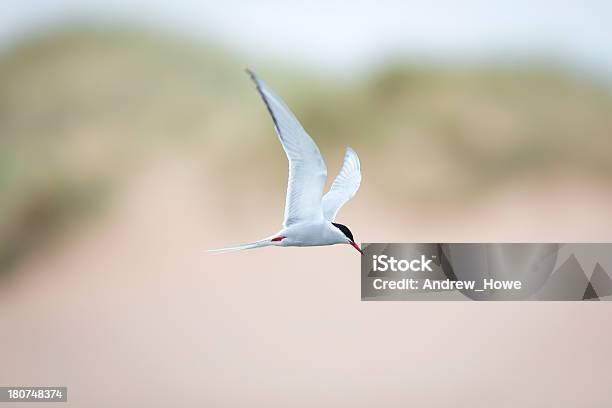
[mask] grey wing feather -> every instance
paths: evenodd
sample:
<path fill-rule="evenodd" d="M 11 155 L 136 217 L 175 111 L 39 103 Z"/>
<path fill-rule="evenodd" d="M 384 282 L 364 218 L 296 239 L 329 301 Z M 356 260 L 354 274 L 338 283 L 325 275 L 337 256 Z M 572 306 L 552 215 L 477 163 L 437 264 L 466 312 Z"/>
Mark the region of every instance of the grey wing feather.
<path fill-rule="evenodd" d="M 303 221 L 323 220 L 323 215 L 321 204 L 323 189 L 327 175 L 327 171 L 325 163 L 316 144 L 303 128 L 297 119 L 281 98 L 276 95 L 269 86 L 252 72 L 247 70 L 254 82 L 273 120 L 276 132 L 278 136 L 289 161 L 289 175 L 283 224 L 285 227 Z"/>
<path fill-rule="evenodd" d="M 333 221 L 341 207 L 354 196 L 359 188 L 361 181 L 360 161 L 355 151 L 350 148 L 346 148 L 343 165 L 339 173 L 335 179 L 329 191 L 323 196 L 322 203 L 324 218 L 329 221 Z"/>

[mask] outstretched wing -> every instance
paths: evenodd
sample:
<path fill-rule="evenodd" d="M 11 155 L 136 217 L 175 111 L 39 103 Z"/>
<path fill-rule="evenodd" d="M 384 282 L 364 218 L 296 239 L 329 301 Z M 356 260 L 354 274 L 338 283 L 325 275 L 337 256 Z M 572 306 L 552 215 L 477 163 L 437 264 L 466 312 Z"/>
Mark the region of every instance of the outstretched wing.
<path fill-rule="evenodd" d="M 323 189 L 327 175 L 327 171 L 325 163 L 316 144 L 303 128 L 297 119 L 283 101 L 268 86 L 252 72 L 247 70 L 257 87 L 272 117 L 277 134 L 289 161 L 289 175 L 283 224 L 285 227 L 303 221 L 314 221 L 323 219 L 323 214 L 321 204 Z"/>
<path fill-rule="evenodd" d="M 335 179 L 329 191 L 323 196 L 322 203 L 324 218 L 329 221 L 333 221 L 341 207 L 349 200 L 353 197 L 359 188 L 361 182 L 360 161 L 355 151 L 348 147 L 345 153 L 343 165 L 339 173 Z"/>

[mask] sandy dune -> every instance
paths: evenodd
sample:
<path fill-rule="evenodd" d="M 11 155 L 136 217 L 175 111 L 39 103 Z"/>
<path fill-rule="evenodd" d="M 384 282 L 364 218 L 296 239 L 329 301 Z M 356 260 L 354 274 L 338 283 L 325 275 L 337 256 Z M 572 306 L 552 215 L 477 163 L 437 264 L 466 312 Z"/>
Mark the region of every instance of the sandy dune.
<path fill-rule="evenodd" d="M 259 195 L 239 214 L 222 212 L 210 176 L 203 177 L 195 163 L 182 159 L 159 162 L 124 185 L 108 214 L 23 262 L 14 277 L 0 288 L 1 385 L 68 385 L 70 407 L 187 406 L 430 406 L 503 407 L 578 406 L 601 407 L 610 405 L 609 368 L 612 358 L 609 346 L 611 302 L 561 303 L 368 303 L 359 301 L 359 258 L 351 248 L 267 249 L 224 255 L 210 255 L 204 249 L 258 238 L 273 231 L 279 222 L 283 204 Z M 571 196 L 564 185 L 538 192 L 527 185 L 496 194 L 475 206 L 443 212 L 412 208 L 386 209 L 368 189 L 341 214 L 360 241 L 475 241 L 584 240 L 612 240 L 612 194 L 574 184 Z"/>

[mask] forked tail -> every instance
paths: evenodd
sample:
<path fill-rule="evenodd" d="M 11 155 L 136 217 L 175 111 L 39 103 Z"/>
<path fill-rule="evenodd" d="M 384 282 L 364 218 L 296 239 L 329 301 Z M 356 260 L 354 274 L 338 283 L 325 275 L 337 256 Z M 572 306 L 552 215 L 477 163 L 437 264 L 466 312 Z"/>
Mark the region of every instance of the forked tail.
<path fill-rule="evenodd" d="M 224 248 L 216 249 L 211 249 L 207 252 L 217 252 L 215 253 L 231 252 L 243 250 L 263 247 L 275 245 L 275 243 L 270 240 L 270 238 L 261 240 L 233 247 Z"/>

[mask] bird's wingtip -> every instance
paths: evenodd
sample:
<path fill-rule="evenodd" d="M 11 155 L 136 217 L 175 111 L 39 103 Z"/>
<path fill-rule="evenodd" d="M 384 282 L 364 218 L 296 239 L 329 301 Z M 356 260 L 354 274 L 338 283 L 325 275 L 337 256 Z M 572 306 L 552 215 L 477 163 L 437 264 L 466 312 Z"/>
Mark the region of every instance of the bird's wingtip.
<path fill-rule="evenodd" d="M 348 158 L 348 156 L 357 157 L 358 159 L 358 156 L 355 150 L 348 146 L 347 146 L 345 152 L 345 154 Z"/>
<path fill-rule="evenodd" d="M 245 71 L 253 81 L 257 82 L 258 80 L 258 78 L 256 74 L 250 69 L 249 68 L 245 68 Z"/>

